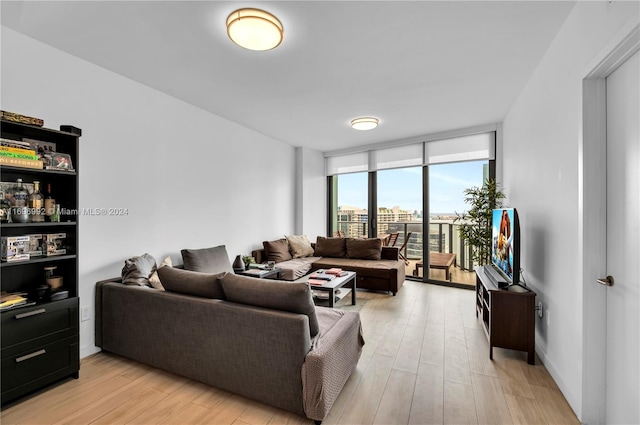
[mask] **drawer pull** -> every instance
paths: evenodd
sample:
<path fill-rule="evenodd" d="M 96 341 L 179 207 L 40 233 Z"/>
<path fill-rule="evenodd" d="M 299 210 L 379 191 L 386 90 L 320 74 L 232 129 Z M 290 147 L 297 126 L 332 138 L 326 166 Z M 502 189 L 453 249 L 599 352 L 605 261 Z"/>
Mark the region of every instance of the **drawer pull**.
<path fill-rule="evenodd" d="M 41 314 L 46 313 L 46 309 L 43 308 L 43 309 L 34 310 L 26 313 L 23 313 L 15 315 L 16 320 L 17 319 L 21 319 Z"/>
<path fill-rule="evenodd" d="M 42 350 L 39 350 L 30 354 L 17 358 L 15 359 L 16 363 L 17 363 L 36 357 L 47 353 L 45 349 L 40 349 Z"/>

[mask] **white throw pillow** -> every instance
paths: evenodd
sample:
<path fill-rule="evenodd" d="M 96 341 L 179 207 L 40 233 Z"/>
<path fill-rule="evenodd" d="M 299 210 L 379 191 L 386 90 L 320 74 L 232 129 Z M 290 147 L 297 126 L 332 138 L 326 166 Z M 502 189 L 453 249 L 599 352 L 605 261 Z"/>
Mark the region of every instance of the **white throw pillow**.
<path fill-rule="evenodd" d="M 156 270 L 149 279 L 149 282 L 152 287 L 163 291 L 165 290 L 162 284 L 158 275 L 157 270 Z M 161 263 L 158 267 L 158 269 L 163 267 L 166 266 L 172 267 L 172 262 L 171 257 L 167 256 Z"/>

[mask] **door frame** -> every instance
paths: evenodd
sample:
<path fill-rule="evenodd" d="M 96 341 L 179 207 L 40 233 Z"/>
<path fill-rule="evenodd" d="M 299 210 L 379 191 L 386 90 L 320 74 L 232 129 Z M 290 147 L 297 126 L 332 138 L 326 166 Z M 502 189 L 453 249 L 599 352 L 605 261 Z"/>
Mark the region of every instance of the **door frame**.
<path fill-rule="evenodd" d="M 636 24 L 621 29 L 595 58 L 585 72 L 582 82 L 582 137 L 579 144 L 579 244 L 581 265 L 579 276 L 583 290 L 583 304 L 582 308 L 583 324 L 582 406 L 580 418 L 583 423 L 605 423 L 606 417 L 606 287 L 594 283 L 596 277 L 606 276 L 606 222 L 606 78 L 623 63 L 640 49 L 640 25 Z"/>

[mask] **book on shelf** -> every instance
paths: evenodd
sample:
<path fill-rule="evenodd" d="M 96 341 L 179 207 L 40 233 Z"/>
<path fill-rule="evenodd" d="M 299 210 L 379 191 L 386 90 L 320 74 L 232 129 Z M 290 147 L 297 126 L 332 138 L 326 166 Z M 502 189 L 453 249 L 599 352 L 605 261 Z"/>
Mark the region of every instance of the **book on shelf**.
<path fill-rule="evenodd" d="M 256 268 L 252 268 L 252 269 L 245 270 L 244 274 L 255 275 L 259 275 L 264 272 L 264 270 Z"/>
<path fill-rule="evenodd" d="M 2 296 L 0 300 L 0 310 L 3 310 L 19 306 L 24 305 L 28 302 L 27 298 L 26 298 L 19 294 L 7 294 Z"/>
<path fill-rule="evenodd" d="M 0 155 L 0 165 L 5 165 L 18 167 L 22 168 L 39 169 L 43 169 L 43 161 L 39 160 L 35 160 L 12 158 Z"/>
<path fill-rule="evenodd" d="M 327 270 L 326 269 L 325 273 L 337 276 L 340 276 L 343 270 L 340 268 L 331 268 Z"/>
<path fill-rule="evenodd" d="M 321 286 L 328 282 L 326 280 L 316 279 L 310 277 L 308 280 L 308 285 Z"/>
<path fill-rule="evenodd" d="M 0 148 L 0 155 L 9 158 L 25 159 L 30 160 L 39 160 L 38 156 L 34 154 L 22 153 L 7 151 Z"/>
<path fill-rule="evenodd" d="M 36 155 L 36 152 L 32 149 L 21 147 L 16 147 L 9 145 L 2 144 L 1 146 L 0 144 L 0 152 L 7 152 L 23 154 L 32 155 Z"/>
<path fill-rule="evenodd" d="M 17 140 L 4 138 L 0 137 L 0 146 L 2 146 L 23 149 L 28 150 L 32 150 L 31 146 L 29 142 L 24 140 Z"/>

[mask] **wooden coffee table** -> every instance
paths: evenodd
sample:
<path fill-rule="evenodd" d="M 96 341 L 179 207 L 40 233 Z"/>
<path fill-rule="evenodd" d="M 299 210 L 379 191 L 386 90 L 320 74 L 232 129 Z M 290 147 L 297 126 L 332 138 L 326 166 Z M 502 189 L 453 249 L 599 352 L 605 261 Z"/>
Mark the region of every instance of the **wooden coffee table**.
<path fill-rule="evenodd" d="M 335 304 L 335 294 L 337 289 L 347 287 L 351 289 L 351 297 L 352 305 L 356 305 L 356 272 L 347 271 L 345 276 L 337 277 L 320 285 L 309 283 L 309 276 L 303 281 L 307 282 L 312 290 L 329 292 L 329 307 L 333 308 Z M 312 274 L 318 271 L 311 273 Z"/>
<path fill-rule="evenodd" d="M 450 271 L 450 267 L 456 264 L 456 253 L 450 253 L 430 252 L 429 261 L 429 268 L 436 269 L 440 269 L 445 270 L 445 276 L 447 281 L 451 281 Z M 416 263 L 414 274 L 415 276 L 419 276 L 419 268 L 423 268 L 423 260 L 421 260 Z"/>

